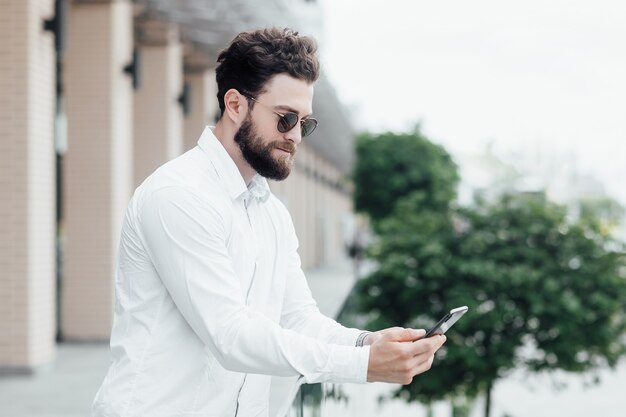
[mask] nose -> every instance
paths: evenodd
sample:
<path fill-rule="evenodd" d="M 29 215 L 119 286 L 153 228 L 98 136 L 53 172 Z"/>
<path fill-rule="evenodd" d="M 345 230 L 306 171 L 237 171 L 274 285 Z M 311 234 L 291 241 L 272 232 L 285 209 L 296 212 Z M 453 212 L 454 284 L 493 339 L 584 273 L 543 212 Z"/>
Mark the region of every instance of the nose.
<path fill-rule="evenodd" d="M 284 133 L 284 138 L 292 142 L 296 145 L 299 145 L 302 140 L 301 125 L 299 121 L 292 129 L 287 132 Z"/>

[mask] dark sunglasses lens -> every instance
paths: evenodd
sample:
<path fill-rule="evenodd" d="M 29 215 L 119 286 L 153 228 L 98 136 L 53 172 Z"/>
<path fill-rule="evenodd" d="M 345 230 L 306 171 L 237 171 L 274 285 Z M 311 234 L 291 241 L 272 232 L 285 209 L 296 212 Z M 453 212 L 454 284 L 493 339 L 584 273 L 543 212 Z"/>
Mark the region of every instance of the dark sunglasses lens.
<path fill-rule="evenodd" d="M 284 133 L 290 131 L 298 122 L 299 117 L 296 113 L 288 112 L 283 115 L 279 120 L 278 124 L 278 128 L 279 132 Z"/>
<path fill-rule="evenodd" d="M 317 120 L 312 118 L 309 118 L 302 121 L 301 131 L 302 137 L 305 137 L 309 135 L 314 131 L 318 124 Z"/>

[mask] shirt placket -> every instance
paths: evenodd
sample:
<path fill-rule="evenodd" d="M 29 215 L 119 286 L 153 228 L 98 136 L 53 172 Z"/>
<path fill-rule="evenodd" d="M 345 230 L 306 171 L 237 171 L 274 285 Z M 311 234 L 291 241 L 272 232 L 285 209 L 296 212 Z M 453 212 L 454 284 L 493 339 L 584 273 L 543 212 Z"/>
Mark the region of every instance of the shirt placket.
<path fill-rule="evenodd" d="M 249 194 L 243 199 L 244 208 L 254 245 L 254 249 L 258 248 L 257 239 L 256 233 L 253 224 L 249 206 L 251 197 Z M 245 299 L 246 306 L 249 306 L 250 302 L 250 294 L 254 284 L 255 280 L 255 276 L 257 272 L 258 266 L 258 262 L 256 258 L 256 250 L 255 253 L 254 265 L 252 275 L 249 286 L 246 292 Z M 246 381 L 247 373 L 243 376 L 243 380 L 238 390 L 237 397 L 237 402 L 235 412 L 235 417 L 238 416 L 240 396 Z"/>
<path fill-rule="evenodd" d="M 249 306 L 250 304 L 250 297 L 251 291 L 254 285 L 255 279 L 256 274 L 258 269 L 258 242 L 255 228 L 252 221 L 253 215 L 251 215 L 250 201 L 252 197 L 249 195 L 243 199 L 245 213 L 248 220 L 248 224 L 250 229 L 250 234 L 252 238 L 255 256 L 253 268 L 249 285 L 246 291 L 245 300 L 246 305 Z"/>

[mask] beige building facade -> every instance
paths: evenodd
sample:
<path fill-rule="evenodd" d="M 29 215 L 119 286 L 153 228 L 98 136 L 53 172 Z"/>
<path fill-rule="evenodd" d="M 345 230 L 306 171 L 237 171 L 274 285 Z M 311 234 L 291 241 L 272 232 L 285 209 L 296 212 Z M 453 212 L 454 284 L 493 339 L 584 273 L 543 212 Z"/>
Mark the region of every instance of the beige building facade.
<path fill-rule="evenodd" d="M 64 31 L 66 44 L 60 55 L 60 90 L 55 89 L 56 76 L 54 34 L 43 29 L 45 20 L 54 17 L 55 0 L 3 0 L 0 4 L 0 132 L 0 179 L 6 198 L 0 209 L 0 315 L 0 372 L 30 372 L 54 359 L 56 341 L 108 341 L 114 305 L 113 283 L 119 235 L 125 208 L 135 187 L 158 166 L 193 147 L 205 126 L 215 123 L 218 113 L 215 79 L 215 50 L 227 44 L 203 47 L 186 35 L 185 25 L 126 0 L 79 0 L 62 2 L 65 7 Z M 322 128 L 300 146 L 292 175 L 284 182 L 271 182 L 272 191 L 290 208 L 298 236 L 303 267 L 310 270 L 343 259 L 352 217 L 351 196 L 345 180 L 346 168 L 320 151 L 329 137 L 342 129 Z M 138 85 L 134 88 L 129 69 L 135 50 L 138 57 Z M 55 139 L 68 145 L 55 150 Z"/>
<path fill-rule="evenodd" d="M 53 136 L 55 92 L 55 61 L 53 35 L 42 30 L 43 21 L 52 15 L 53 0 L 3 0 L 0 4 L 0 135 L 0 182 L 3 192 L 3 201 L 0 207 L 0 371 L 19 369 L 48 362 L 54 357 L 55 305 L 55 155 Z"/>
<path fill-rule="evenodd" d="M 84 1 L 71 4 L 68 13 L 68 46 L 64 56 L 63 80 L 68 124 L 68 145 L 63 164 L 63 212 L 62 228 L 64 247 L 60 300 L 61 304 L 61 334 L 65 339 L 97 340 L 105 338 L 111 327 L 111 307 L 113 303 L 113 289 L 112 278 L 115 270 L 116 246 L 124 209 L 132 191 L 133 95 L 131 79 L 122 71 L 131 56 L 133 41 L 131 4 L 118 1 Z"/>

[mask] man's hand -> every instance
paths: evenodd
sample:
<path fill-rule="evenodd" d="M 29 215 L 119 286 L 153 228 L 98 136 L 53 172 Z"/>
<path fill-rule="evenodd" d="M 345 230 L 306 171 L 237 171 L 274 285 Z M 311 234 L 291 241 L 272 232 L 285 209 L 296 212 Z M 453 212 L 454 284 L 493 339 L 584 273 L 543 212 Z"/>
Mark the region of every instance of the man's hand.
<path fill-rule="evenodd" d="M 369 334 L 364 342 L 371 345 L 369 358 L 367 382 L 384 382 L 404 384 L 410 384 L 414 376 L 429 370 L 432 364 L 435 353 L 447 339 L 444 335 L 438 335 L 428 338 L 423 338 L 426 332 L 422 329 L 418 330 L 395 327 Z"/>

